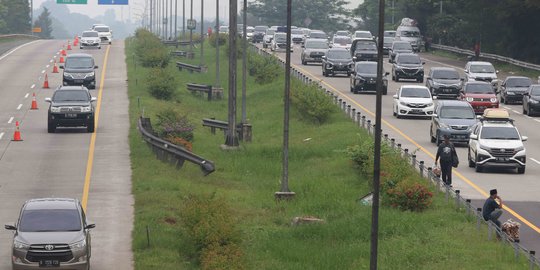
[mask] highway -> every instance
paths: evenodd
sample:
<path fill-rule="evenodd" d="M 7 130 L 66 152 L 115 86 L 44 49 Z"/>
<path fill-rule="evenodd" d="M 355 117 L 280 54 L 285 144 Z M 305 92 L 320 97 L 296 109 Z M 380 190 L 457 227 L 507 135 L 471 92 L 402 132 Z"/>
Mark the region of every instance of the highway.
<path fill-rule="evenodd" d="M 93 55 L 99 67 L 96 72 L 98 87 L 90 92 L 97 98 L 96 133 L 87 133 L 85 128 L 59 128 L 55 134 L 47 134 L 47 104 L 44 99 L 51 96 L 57 86 L 61 84 L 61 73 L 52 73 L 54 61 L 59 61 L 59 51 L 68 42 L 59 40 L 38 40 L 23 45 L 0 57 L 0 151 L 0 219 L 3 224 L 13 224 L 18 217 L 22 204 L 30 198 L 49 197 L 68 197 L 80 199 L 86 210 L 88 220 L 97 226 L 92 231 L 92 269 L 125 269 L 133 269 L 133 257 L 131 249 L 131 233 L 133 225 L 134 200 L 131 194 L 131 174 L 128 139 L 129 124 L 127 86 L 127 75 L 123 41 L 116 41 L 110 46 L 105 44 L 101 50 L 83 50 Z M 0 270 L 11 269 L 11 259 L 12 231 L 0 230 Z M 16 121 L 20 122 L 20 132 L 23 141 L 12 141 Z M 36 96 L 39 110 L 30 110 L 33 92 Z M 48 75 L 50 89 L 42 89 L 45 74 Z M 68 53 L 79 52 L 79 48 L 74 48 Z"/>
<path fill-rule="evenodd" d="M 504 214 L 500 219 L 502 223 L 510 218 L 521 223 L 521 243 L 530 250 L 540 251 L 540 198 L 538 194 L 540 190 L 540 183 L 537 178 L 540 173 L 540 117 L 530 117 L 523 115 L 521 105 L 500 105 L 508 109 L 522 135 L 528 136 L 529 140 L 524 143 L 527 151 L 527 167 L 524 175 L 517 174 L 514 170 L 497 169 L 499 170 L 488 169 L 481 173 L 476 173 L 473 168 L 468 167 L 466 146 L 456 146 L 460 162 L 459 167 L 453 171 L 453 188 L 459 190 L 464 198 L 471 199 L 476 207 L 482 207 L 484 201 L 489 195 L 489 190 L 496 188 L 505 205 Z M 423 160 L 427 166 L 433 166 L 436 150 L 435 144 L 430 142 L 429 132 L 430 120 L 426 119 L 397 119 L 392 114 L 392 97 L 400 85 L 408 84 L 425 85 L 411 81 L 393 82 L 389 74 L 388 95 L 383 96 L 382 109 L 382 124 L 383 134 L 387 133 L 411 153 L 415 153 L 418 160 Z M 350 83 L 349 78 L 342 75 L 334 77 L 323 77 L 321 65 L 314 63 L 302 66 L 300 58 L 302 48 L 296 44 L 290 58 L 292 65 L 300 71 L 320 82 L 326 89 L 338 94 L 346 103 L 359 111 L 374 123 L 375 113 L 375 94 L 354 94 L 350 92 Z M 420 53 L 421 58 L 425 61 L 424 69 L 426 75 L 431 67 L 440 66 L 450 66 L 459 70 L 463 78 L 465 62 L 440 57 L 427 53 Z M 391 66 L 385 56 L 384 63 L 384 70 L 391 73 Z M 497 75 L 501 81 L 508 75 L 501 72 Z M 285 60 L 285 53 L 280 52 L 275 55 Z"/>

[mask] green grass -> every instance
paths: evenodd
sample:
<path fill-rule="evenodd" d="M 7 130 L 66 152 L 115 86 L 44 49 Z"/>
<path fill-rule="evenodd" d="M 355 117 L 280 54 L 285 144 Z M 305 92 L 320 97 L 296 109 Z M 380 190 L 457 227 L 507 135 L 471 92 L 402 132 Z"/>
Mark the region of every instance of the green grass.
<path fill-rule="evenodd" d="M 367 269 L 369 265 L 371 209 L 356 202 L 370 190 L 368 180 L 355 170 L 345 152 L 346 147 L 370 138 L 340 112 L 334 113 L 327 124 L 317 125 L 301 121 L 297 111 L 291 109 L 289 172 L 290 189 L 297 193 L 293 201 L 277 203 L 272 195 L 279 190 L 282 170 L 283 77 L 268 85 L 256 85 L 250 77 L 247 84 L 247 114 L 253 127 L 253 141 L 249 143 L 242 142 L 239 151 L 222 151 L 219 146 L 225 142 L 221 132 L 214 135 L 200 124 L 203 117 L 227 120 L 227 100 L 208 102 L 205 97 L 190 94 L 185 88 L 185 82 L 214 83 L 215 48 L 207 47 L 205 55 L 209 70 L 207 75 L 177 71 L 174 64 L 169 66 L 177 76 L 179 85 L 175 102 L 158 101 L 150 97 L 144 86 L 145 70 L 139 65 L 135 68 L 132 48 L 127 46 L 131 129 L 130 133 L 133 191 L 135 198 L 135 218 L 133 241 L 136 269 L 198 269 L 197 259 L 191 256 L 186 234 L 182 229 L 179 211 L 183 198 L 188 194 L 214 193 L 227 201 L 233 210 L 242 235 L 246 269 Z M 474 220 L 469 220 L 464 213 L 447 203 L 443 194 L 437 194 L 430 209 L 421 213 L 404 212 L 382 206 L 380 214 L 379 269 L 526 269 L 527 264 L 522 260 L 516 264 L 512 249 L 495 241 L 487 241 L 487 230 L 477 231 Z M 157 160 L 136 129 L 136 121 L 143 108 L 145 116 L 153 118 L 158 111 L 168 105 L 187 113 L 196 126 L 193 151 L 215 162 L 216 171 L 204 178 L 198 166 L 188 163 L 180 170 Z M 291 226 L 292 217 L 306 215 L 316 216 L 325 220 L 323 225 Z M 227 86 L 227 58 L 221 53 L 221 86 Z M 238 87 L 238 116 L 241 111 L 241 83 Z M 147 242 L 147 227 L 149 231 L 150 246 Z"/>

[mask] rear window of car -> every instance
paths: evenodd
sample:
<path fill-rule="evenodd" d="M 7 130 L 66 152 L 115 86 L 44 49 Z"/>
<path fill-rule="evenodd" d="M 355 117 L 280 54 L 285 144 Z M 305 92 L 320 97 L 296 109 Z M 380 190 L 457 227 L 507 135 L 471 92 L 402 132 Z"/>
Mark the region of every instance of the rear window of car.
<path fill-rule="evenodd" d="M 61 91 L 56 91 L 53 96 L 52 100 L 56 102 L 71 101 L 88 101 L 89 99 L 88 93 L 86 91 L 76 90 L 59 90 Z"/>
<path fill-rule="evenodd" d="M 527 78 L 512 78 L 507 80 L 506 85 L 508 87 L 529 87 L 532 83 L 531 79 Z"/>
<path fill-rule="evenodd" d="M 99 26 L 95 27 L 94 30 L 96 30 L 98 32 L 110 32 L 109 27 Z"/>
<path fill-rule="evenodd" d="M 90 32 L 83 32 L 82 37 L 98 37 L 98 33 L 94 31 Z"/>
<path fill-rule="evenodd" d="M 466 85 L 465 90 L 466 93 L 476 94 L 480 94 L 493 93 L 493 89 L 492 89 L 491 85 L 487 84 L 470 84 Z"/>
<path fill-rule="evenodd" d="M 519 134 L 516 129 L 517 128 L 511 127 L 483 127 L 480 136 L 483 139 L 490 139 L 511 140 L 518 140 L 520 139 Z"/>
<path fill-rule="evenodd" d="M 432 77 L 436 79 L 459 80 L 458 79 L 460 78 L 458 72 L 454 70 L 434 70 L 433 73 Z"/>
<path fill-rule="evenodd" d="M 80 231 L 82 228 L 81 219 L 78 210 L 74 209 L 41 209 L 39 210 L 25 210 L 22 214 L 19 225 L 19 231 L 24 232 L 44 232 L 67 231 Z"/>
<path fill-rule="evenodd" d="M 92 58 L 90 57 L 67 57 L 65 62 L 65 66 L 68 68 L 77 68 L 84 69 L 91 68 L 94 66 L 94 62 Z"/>

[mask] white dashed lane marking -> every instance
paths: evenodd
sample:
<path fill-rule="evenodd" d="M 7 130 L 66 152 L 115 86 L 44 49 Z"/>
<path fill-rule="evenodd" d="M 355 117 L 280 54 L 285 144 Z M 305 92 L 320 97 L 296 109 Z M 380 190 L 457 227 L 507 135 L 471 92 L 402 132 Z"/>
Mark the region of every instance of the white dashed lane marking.
<path fill-rule="evenodd" d="M 24 96 L 25 99 L 29 97 L 29 93 L 26 93 L 25 98 Z"/>
<path fill-rule="evenodd" d="M 8 124 L 11 124 L 14 119 L 14 117 L 10 117 L 9 121 L 8 119 Z"/>
<path fill-rule="evenodd" d="M 46 70 L 42 70 L 41 74 L 42 72 L 42 74 L 46 72 Z"/>
<path fill-rule="evenodd" d="M 17 110 L 20 110 L 22 108 L 23 104 L 19 104 L 19 107 L 18 105 Z"/>
<path fill-rule="evenodd" d="M 0 133 L 0 141 L 4 135 L 4 132 Z"/>
<path fill-rule="evenodd" d="M 535 163 L 540 164 L 540 161 L 537 160 L 533 158 L 531 158 L 529 159 L 535 162 Z"/>

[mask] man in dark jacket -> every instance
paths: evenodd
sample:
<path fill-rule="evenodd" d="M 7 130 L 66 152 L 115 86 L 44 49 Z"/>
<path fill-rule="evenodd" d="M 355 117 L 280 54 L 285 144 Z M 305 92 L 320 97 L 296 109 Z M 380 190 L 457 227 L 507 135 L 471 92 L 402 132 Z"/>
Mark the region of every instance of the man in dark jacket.
<path fill-rule="evenodd" d="M 503 205 L 502 200 L 498 195 L 496 189 L 492 189 L 491 191 L 490 189 L 490 196 L 485 202 L 483 208 L 483 212 L 482 210 L 483 217 L 486 221 L 490 220 L 496 224 L 499 228 L 501 227 L 501 223 L 498 219 L 502 214 L 502 209 Z"/>
<path fill-rule="evenodd" d="M 450 141 L 448 135 L 444 135 L 444 142 L 439 145 L 437 152 L 435 161 L 436 165 L 440 158 L 441 178 L 445 184 L 451 186 L 452 184 L 452 165 L 458 161 L 453 159 L 457 159 L 457 155 L 455 151 L 454 145 Z"/>

